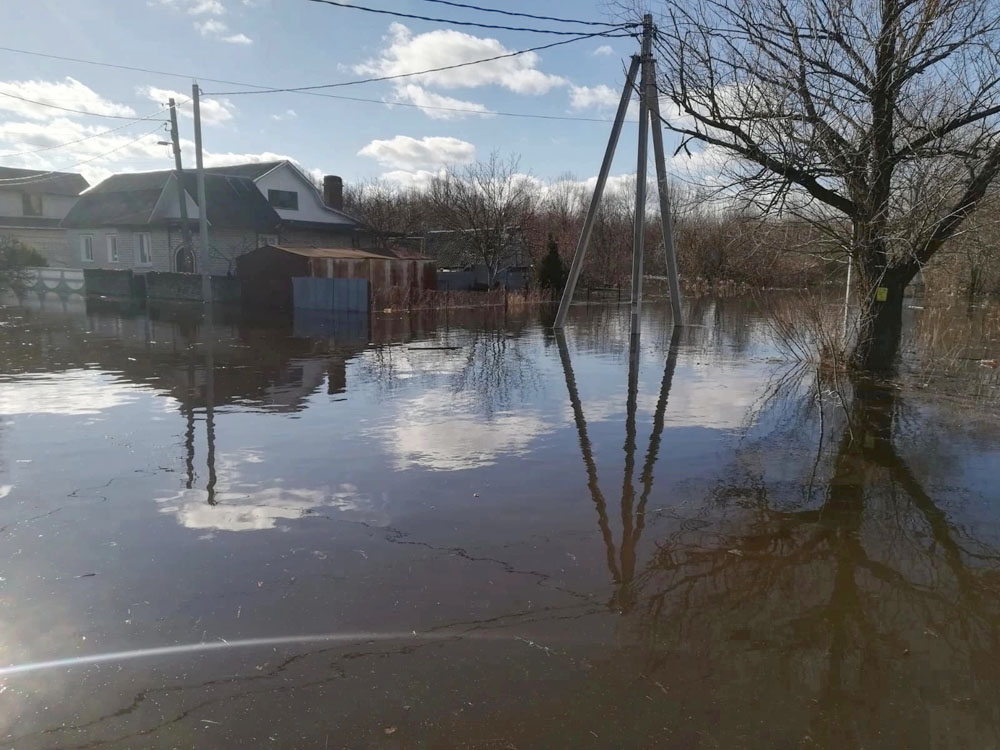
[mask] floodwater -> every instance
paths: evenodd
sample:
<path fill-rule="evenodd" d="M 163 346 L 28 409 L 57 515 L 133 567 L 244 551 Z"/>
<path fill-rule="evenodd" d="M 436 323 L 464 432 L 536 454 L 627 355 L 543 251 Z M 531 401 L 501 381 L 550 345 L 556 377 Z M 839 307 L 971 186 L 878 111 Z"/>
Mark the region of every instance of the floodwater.
<path fill-rule="evenodd" d="M 925 367 L 911 367 L 898 383 L 832 382 L 783 358 L 752 301 L 703 299 L 688 303 L 689 326 L 672 333 L 665 308 L 647 304 L 636 358 L 630 357 L 627 308 L 575 307 L 564 339 L 546 327 L 553 310 L 479 311 L 261 323 L 218 310 L 208 322 L 192 309 L 128 310 L 82 302 L 0 310 L 0 744 L 6 747 L 587 748 L 983 748 L 1000 746 L 1000 429 L 996 371 L 973 362 L 947 382 L 975 384 L 940 396 Z M 947 325 L 969 325 L 957 312 Z"/>

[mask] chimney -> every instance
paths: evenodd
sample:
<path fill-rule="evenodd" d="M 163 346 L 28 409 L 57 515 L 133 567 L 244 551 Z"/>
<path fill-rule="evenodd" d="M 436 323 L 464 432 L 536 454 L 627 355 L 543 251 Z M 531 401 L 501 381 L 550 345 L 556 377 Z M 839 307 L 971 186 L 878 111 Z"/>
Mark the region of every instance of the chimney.
<path fill-rule="evenodd" d="M 341 177 L 334 175 L 326 175 L 323 180 L 323 194 L 325 204 L 329 207 L 338 210 L 343 210 L 343 182 Z"/>

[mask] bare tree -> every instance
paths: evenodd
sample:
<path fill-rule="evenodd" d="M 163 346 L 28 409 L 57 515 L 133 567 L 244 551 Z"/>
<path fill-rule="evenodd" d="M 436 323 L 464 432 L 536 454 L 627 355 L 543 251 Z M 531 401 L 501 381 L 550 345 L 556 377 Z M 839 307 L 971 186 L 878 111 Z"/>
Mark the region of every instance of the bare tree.
<path fill-rule="evenodd" d="M 513 255 L 523 227 L 529 222 L 536 200 L 534 182 L 519 171 L 519 159 L 515 156 L 504 158 L 494 151 L 487 160 L 458 168 L 452 167 L 431 183 L 427 194 L 436 219 L 443 228 L 455 234 L 454 248 L 457 256 L 469 263 L 482 264 L 488 269 L 488 284 L 493 285 L 500 269 Z"/>
<path fill-rule="evenodd" d="M 426 200 L 418 191 L 401 187 L 380 179 L 372 179 L 353 186 L 345 192 L 345 209 L 360 219 L 377 248 L 386 248 L 394 238 L 406 237 L 417 232 L 423 227 L 427 212 Z"/>
<path fill-rule="evenodd" d="M 701 0 L 688 8 L 670 3 L 660 20 L 656 48 L 663 67 L 659 88 L 680 110 L 666 125 L 688 142 L 693 141 L 731 156 L 731 173 L 743 196 L 766 212 L 792 211 L 821 227 L 855 263 L 860 281 L 862 316 L 851 362 L 867 370 L 893 367 L 901 338 L 903 290 L 916 273 L 942 249 L 985 195 L 1000 168 L 1000 5 L 994 0 Z"/>

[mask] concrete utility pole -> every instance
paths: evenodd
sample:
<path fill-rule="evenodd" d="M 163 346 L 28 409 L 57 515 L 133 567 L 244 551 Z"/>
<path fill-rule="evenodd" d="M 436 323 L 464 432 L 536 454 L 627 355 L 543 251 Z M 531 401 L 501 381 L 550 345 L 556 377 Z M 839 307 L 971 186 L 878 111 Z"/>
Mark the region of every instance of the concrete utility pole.
<path fill-rule="evenodd" d="M 639 92 L 639 110 L 635 208 L 634 216 L 631 290 L 631 329 L 634 335 L 638 332 L 641 303 L 644 257 L 644 223 L 646 203 L 646 171 L 648 147 L 649 110 L 647 105 L 649 64 L 652 50 L 652 17 L 648 14 L 643 17 L 643 31 L 641 55 L 641 72 Z"/>
<path fill-rule="evenodd" d="M 176 107 L 174 98 L 169 98 L 171 125 L 171 134 L 175 163 L 179 205 L 179 212 L 181 223 L 182 240 L 190 258 L 194 260 L 194 252 L 187 210 L 181 153 L 177 120 Z"/>
<path fill-rule="evenodd" d="M 207 209 L 202 142 L 200 107 L 200 89 L 196 81 L 192 86 L 193 109 L 196 153 L 197 187 L 199 210 L 199 259 L 198 263 L 202 281 L 202 302 L 208 304 L 212 302 L 211 278 L 208 271 L 209 259 L 209 243 Z"/>
<path fill-rule="evenodd" d="M 575 291 L 589 244 L 590 239 L 605 187 L 634 85 L 640 62 L 639 56 L 633 56 L 616 114 L 611 133 L 585 221 L 571 265 L 555 321 L 554 327 L 560 329 L 564 327 L 565 319 Z"/>
<path fill-rule="evenodd" d="M 655 166 L 656 170 L 663 241 L 673 319 L 675 325 L 683 325 L 680 286 L 673 232 L 673 225 L 665 160 L 665 152 L 663 143 L 662 122 L 659 105 L 659 95 L 656 84 L 656 72 L 654 59 L 649 56 L 646 89 L 651 125 Z"/>
<path fill-rule="evenodd" d="M 643 16 L 643 30 L 641 56 L 633 56 L 599 175 L 556 316 L 553 328 L 562 329 L 575 291 L 589 244 L 593 227 L 617 145 L 622 125 L 637 75 L 641 69 L 639 92 L 640 97 L 636 197 L 633 236 L 631 322 L 633 333 L 637 331 L 640 312 L 644 258 L 644 221 L 646 198 L 646 169 L 648 142 L 648 126 L 652 123 L 654 151 L 664 244 L 674 325 L 682 325 L 681 298 L 668 190 L 666 167 L 657 90 L 655 62 L 652 55 L 652 44 L 655 30 L 650 13 Z"/>

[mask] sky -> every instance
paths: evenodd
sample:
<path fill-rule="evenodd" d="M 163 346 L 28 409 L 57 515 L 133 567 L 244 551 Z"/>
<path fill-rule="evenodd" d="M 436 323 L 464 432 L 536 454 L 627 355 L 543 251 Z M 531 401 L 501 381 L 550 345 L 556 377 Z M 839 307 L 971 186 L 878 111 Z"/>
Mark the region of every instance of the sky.
<path fill-rule="evenodd" d="M 569 174 L 583 181 L 597 174 L 624 77 L 624 67 L 638 43 L 631 38 L 591 38 L 516 57 L 434 74 L 325 90 L 326 94 L 375 100 L 357 101 L 298 93 L 245 93 L 253 88 L 206 80 L 216 79 L 275 88 L 318 85 L 450 65 L 559 41 L 565 37 L 390 17 L 303 0 L 39 0 L 0 5 L 0 26 L 6 31 L 0 58 L 0 165 L 80 172 L 93 184 L 113 173 L 173 168 L 162 119 L 167 98 L 188 99 L 195 77 L 206 94 L 202 102 L 204 150 L 207 166 L 290 158 L 312 175 L 339 174 L 349 183 L 379 176 L 403 185 L 422 185 L 445 166 L 487 158 L 493 151 L 520 156 L 520 171 L 551 181 Z M 355 0 L 370 7 L 460 21 L 563 29 L 567 25 L 472 11 L 422 0 Z M 606 0 L 485 0 L 474 4 L 538 14 L 600 21 L 612 20 Z M 618 178 L 635 173 L 634 106 L 611 173 Z M 189 103 L 179 110 L 185 167 L 193 166 L 193 129 Z M 31 52 L 159 71 L 149 73 L 24 54 Z M 475 114 L 485 110 L 589 119 L 551 120 Z M 24 102 L 3 93 L 92 113 L 78 114 Z M 672 158 L 670 170 L 689 170 L 685 155 Z M 423 107 L 429 106 L 474 110 L 464 113 Z M 677 140 L 667 133 L 668 150 Z"/>

